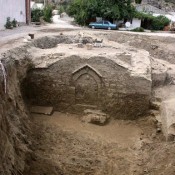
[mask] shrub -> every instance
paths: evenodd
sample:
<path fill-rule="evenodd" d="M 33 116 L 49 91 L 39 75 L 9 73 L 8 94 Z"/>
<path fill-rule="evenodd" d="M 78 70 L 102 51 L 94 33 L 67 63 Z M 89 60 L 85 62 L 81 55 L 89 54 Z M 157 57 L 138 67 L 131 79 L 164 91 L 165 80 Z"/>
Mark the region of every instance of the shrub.
<path fill-rule="evenodd" d="M 39 9 L 33 9 L 31 13 L 31 16 L 32 22 L 40 22 L 40 17 L 44 16 L 43 15 L 43 10 Z"/>
<path fill-rule="evenodd" d="M 136 28 L 130 31 L 137 32 L 144 32 L 144 28 L 140 27 Z"/>
<path fill-rule="evenodd" d="M 60 5 L 58 9 L 59 11 L 60 16 L 64 11 L 65 13 L 65 9 L 64 6 L 61 5 L 61 7 Z"/>
<path fill-rule="evenodd" d="M 12 23 L 9 16 L 8 18 L 7 16 L 6 24 L 4 25 L 6 29 L 12 29 L 13 27 Z"/>
<path fill-rule="evenodd" d="M 155 30 L 163 30 L 165 26 L 167 26 L 170 22 L 170 21 L 167 17 L 163 16 L 160 16 L 153 18 L 152 23 L 152 29 Z"/>
<path fill-rule="evenodd" d="M 51 22 L 52 14 L 52 6 L 51 5 L 47 5 L 44 9 L 43 11 L 44 17 L 44 19 L 45 21 L 50 23 Z"/>
<path fill-rule="evenodd" d="M 152 30 L 163 30 L 165 26 L 169 25 L 170 21 L 167 17 L 161 15 L 156 17 L 150 14 L 148 14 L 140 12 L 135 11 L 134 16 L 136 18 L 137 18 L 141 19 L 143 23 L 142 22 L 142 27 L 144 22 L 147 22 L 148 25 L 145 26 L 144 24 L 144 28 L 146 28 Z"/>
<path fill-rule="evenodd" d="M 136 5 L 137 4 L 141 4 L 142 0 L 135 0 Z"/>
<path fill-rule="evenodd" d="M 17 27 L 17 20 L 14 18 L 12 22 L 12 26 L 15 27 Z"/>

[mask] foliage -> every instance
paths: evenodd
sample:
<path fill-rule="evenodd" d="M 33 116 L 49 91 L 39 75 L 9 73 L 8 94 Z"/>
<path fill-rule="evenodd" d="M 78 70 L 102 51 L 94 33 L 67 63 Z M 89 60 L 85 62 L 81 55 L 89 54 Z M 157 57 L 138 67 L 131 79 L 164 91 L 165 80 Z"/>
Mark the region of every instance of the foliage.
<path fill-rule="evenodd" d="M 40 17 L 44 16 L 43 15 L 43 10 L 39 9 L 33 9 L 31 12 L 31 16 L 32 22 L 40 22 Z"/>
<path fill-rule="evenodd" d="M 17 20 L 14 18 L 12 22 L 12 26 L 15 27 L 17 27 Z"/>
<path fill-rule="evenodd" d="M 142 0 L 135 0 L 136 5 L 137 4 L 141 4 Z"/>
<path fill-rule="evenodd" d="M 167 17 L 163 16 L 159 16 L 155 18 L 154 18 L 152 22 L 152 29 L 155 30 L 163 30 L 165 26 L 167 26 L 170 22 L 170 21 Z"/>
<path fill-rule="evenodd" d="M 6 29 L 12 29 L 13 27 L 12 23 L 9 16 L 8 18 L 7 16 L 6 24 L 4 25 Z"/>
<path fill-rule="evenodd" d="M 144 28 L 140 27 L 136 28 L 130 31 L 137 32 L 144 32 Z"/>
<path fill-rule="evenodd" d="M 60 15 L 61 14 L 66 11 L 65 10 L 65 9 L 63 5 L 60 5 L 58 9 Z"/>
<path fill-rule="evenodd" d="M 143 20 L 145 19 L 149 20 L 153 20 L 155 17 L 153 15 L 141 12 L 139 12 L 135 11 L 133 17 Z"/>
<path fill-rule="evenodd" d="M 45 21 L 50 23 L 51 22 L 52 14 L 52 6 L 50 5 L 48 5 L 44 8 L 43 13 L 44 18 L 43 18 Z"/>
<path fill-rule="evenodd" d="M 70 5 L 67 12 L 69 15 L 74 17 L 78 24 L 84 25 L 87 24 L 88 20 L 92 19 L 96 17 L 101 17 L 105 19 L 121 19 L 125 18 L 130 19 L 132 18 L 134 12 L 134 8 L 131 4 L 131 0 L 73 0 Z"/>
<path fill-rule="evenodd" d="M 156 17 L 150 14 L 143 13 L 141 12 L 136 12 L 135 10 L 134 17 L 137 18 L 138 18 L 142 20 L 142 21 L 146 20 L 149 21 L 150 24 L 148 29 L 153 30 L 164 30 L 162 29 L 170 23 L 170 21 L 167 17 L 163 16 L 160 16 L 162 15 Z"/>

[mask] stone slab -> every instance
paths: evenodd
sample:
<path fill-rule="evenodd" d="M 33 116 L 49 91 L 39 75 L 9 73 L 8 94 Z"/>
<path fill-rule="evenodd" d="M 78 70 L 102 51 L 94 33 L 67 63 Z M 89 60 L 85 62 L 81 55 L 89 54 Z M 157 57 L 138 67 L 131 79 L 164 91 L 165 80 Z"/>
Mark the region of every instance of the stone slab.
<path fill-rule="evenodd" d="M 167 141 L 171 140 L 168 138 L 172 138 L 173 135 L 173 141 L 175 137 L 175 107 L 174 109 L 175 103 L 175 99 L 171 99 L 169 100 L 163 101 L 161 105 L 161 119 L 162 127 L 164 135 L 165 136 Z"/>
<path fill-rule="evenodd" d="M 37 106 L 32 106 L 30 109 L 31 113 L 35 113 L 39 114 L 50 115 L 53 113 L 53 107 L 38 106 Z"/>

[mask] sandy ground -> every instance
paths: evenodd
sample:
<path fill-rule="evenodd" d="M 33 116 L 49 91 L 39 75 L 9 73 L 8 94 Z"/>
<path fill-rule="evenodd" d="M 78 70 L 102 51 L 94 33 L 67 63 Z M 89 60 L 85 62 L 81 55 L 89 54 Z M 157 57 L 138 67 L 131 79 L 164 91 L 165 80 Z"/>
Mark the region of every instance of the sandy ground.
<path fill-rule="evenodd" d="M 132 173 L 140 174 L 142 171 L 138 165 L 142 162 L 139 152 L 144 142 L 142 139 L 148 137 L 152 137 L 152 134 L 155 132 L 154 123 L 145 134 L 144 128 L 140 127 L 141 125 L 136 122 L 111 120 L 107 126 L 101 126 L 84 123 L 80 120 L 81 116 L 66 114 L 55 112 L 52 116 L 36 115 L 38 114 L 32 115 L 33 126 L 34 130 L 33 136 L 34 140 L 34 147 L 33 145 L 34 152 L 28 173 L 34 175 L 39 173 L 42 174 L 68 174 L 72 175 L 77 174 L 100 174 L 98 175 L 109 174 L 113 175 L 116 174 L 134 174 Z M 140 121 L 144 124 L 145 121 Z"/>
<path fill-rule="evenodd" d="M 167 145 L 163 140 L 162 134 L 156 132 L 156 125 L 153 117 L 148 117 L 135 121 L 112 120 L 105 126 L 100 126 L 91 124 L 83 123 L 80 116 L 55 112 L 52 116 L 48 116 L 35 114 L 32 115 L 33 131 L 32 140 L 34 144 L 32 147 L 33 152 L 29 158 L 28 163 L 29 167 L 26 167 L 25 175 L 36 175 L 40 174 L 57 175 L 116 175 L 168 175 L 174 175 L 175 169 L 175 160 L 169 157 L 173 157 L 174 148 L 172 149 L 173 145 Z"/>

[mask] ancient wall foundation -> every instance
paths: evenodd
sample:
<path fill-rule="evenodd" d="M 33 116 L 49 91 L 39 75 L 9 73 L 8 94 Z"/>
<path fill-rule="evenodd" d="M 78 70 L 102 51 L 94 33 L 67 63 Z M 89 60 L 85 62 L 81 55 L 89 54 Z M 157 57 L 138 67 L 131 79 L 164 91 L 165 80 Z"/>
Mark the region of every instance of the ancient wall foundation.
<path fill-rule="evenodd" d="M 141 115 L 145 114 L 149 108 L 149 104 L 151 88 L 151 81 L 147 80 L 142 77 L 133 77 L 127 69 L 104 57 L 92 57 L 87 60 L 77 56 L 71 56 L 57 62 L 52 65 L 46 69 L 33 69 L 29 72 L 24 84 L 25 84 L 25 88 L 27 97 L 33 105 L 38 105 L 53 106 L 55 110 L 66 112 L 83 112 L 83 110 L 90 108 L 96 109 L 100 109 L 108 113 L 116 118 L 127 119 L 134 119 Z"/>

